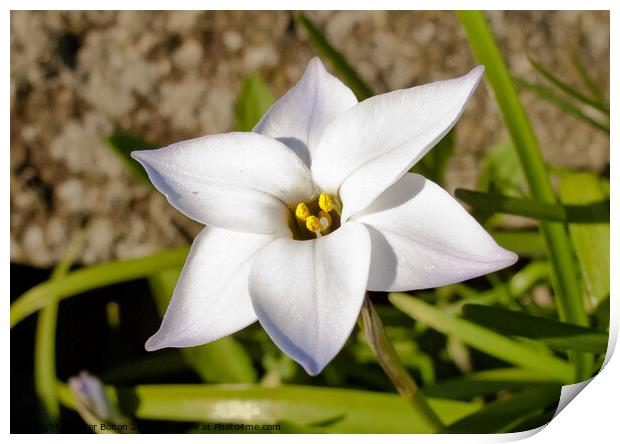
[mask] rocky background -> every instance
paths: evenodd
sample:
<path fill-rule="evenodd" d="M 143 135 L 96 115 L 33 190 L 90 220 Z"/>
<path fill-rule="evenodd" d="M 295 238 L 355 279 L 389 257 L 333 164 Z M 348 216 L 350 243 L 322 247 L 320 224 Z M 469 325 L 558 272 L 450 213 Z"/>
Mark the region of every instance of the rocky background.
<path fill-rule="evenodd" d="M 233 124 L 233 107 L 245 75 L 258 72 L 278 98 L 301 76 L 306 63 L 315 53 L 289 12 L 54 12 L 11 12 L 11 261 L 38 266 L 49 266 L 61 258 L 71 238 L 85 222 L 89 226 L 89 240 L 80 260 L 85 264 L 142 255 L 186 242 L 200 227 L 170 207 L 163 197 L 136 181 L 104 143 L 105 136 L 119 130 L 138 135 L 163 146 L 174 141 L 230 130 Z M 377 93 L 463 74 L 475 64 L 459 22 L 451 12 L 313 12 L 307 13 Z M 609 15 L 605 12 L 493 12 L 488 14 L 502 50 L 513 72 L 529 80 L 540 80 L 526 58 L 530 55 L 569 83 L 581 85 L 570 60 L 570 51 L 576 51 L 586 62 L 590 75 L 609 92 Z M 604 169 L 609 160 L 609 138 L 526 92 L 522 93 L 523 100 L 539 137 L 545 158 L 553 164 L 581 168 Z M 457 151 L 448 168 L 448 188 L 474 187 L 480 158 L 491 145 L 507 137 L 489 90 L 481 87 L 457 127 Z"/>

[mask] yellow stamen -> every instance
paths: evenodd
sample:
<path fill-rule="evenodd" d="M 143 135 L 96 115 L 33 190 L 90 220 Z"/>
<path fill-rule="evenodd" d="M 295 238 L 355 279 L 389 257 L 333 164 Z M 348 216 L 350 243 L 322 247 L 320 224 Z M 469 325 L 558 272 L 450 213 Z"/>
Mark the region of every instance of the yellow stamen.
<path fill-rule="evenodd" d="M 308 216 L 306 220 L 306 226 L 308 230 L 314 233 L 320 233 L 320 232 L 322 228 L 320 220 L 317 216 Z"/>
<path fill-rule="evenodd" d="M 296 217 L 300 220 L 305 222 L 310 215 L 310 212 L 308 208 L 304 202 L 302 202 L 297 205 L 295 212 Z"/>
<path fill-rule="evenodd" d="M 332 219 L 331 215 L 327 212 L 322 210 L 318 214 L 319 219 L 321 226 L 321 231 L 325 231 L 326 230 L 330 227 L 332 223 Z"/>
<path fill-rule="evenodd" d="M 323 193 L 321 193 L 319 197 L 319 201 L 318 202 L 319 206 L 323 211 L 328 212 L 332 211 L 334 208 L 334 202 L 332 198 L 329 194 Z"/>

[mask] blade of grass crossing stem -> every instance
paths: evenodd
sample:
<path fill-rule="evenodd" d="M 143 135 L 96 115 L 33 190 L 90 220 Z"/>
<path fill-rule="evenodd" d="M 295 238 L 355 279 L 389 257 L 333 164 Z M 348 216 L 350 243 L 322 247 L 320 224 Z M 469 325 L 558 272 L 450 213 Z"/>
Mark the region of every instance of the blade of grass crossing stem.
<path fill-rule="evenodd" d="M 528 58 L 531 64 L 537 72 L 543 76 L 546 80 L 571 97 L 600 111 L 606 114 L 609 114 L 609 110 L 604 103 L 602 103 L 598 100 L 587 97 L 571 86 L 567 84 L 545 69 L 538 63 L 532 59 Z"/>
<path fill-rule="evenodd" d="M 53 301 L 39 313 L 36 330 L 34 353 L 35 369 L 34 367 L 35 390 L 41 403 L 43 424 L 58 423 L 59 415 L 59 403 L 56 388 L 56 369 L 55 346 L 58 305 L 58 301 Z M 68 249 L 63 259 L 54 269 L 49 280 L 59 280 L 68 272 L 84 244 L 85 238 L 85 231 L 81 229 L 69 245 Z"/>
<path fill-rule="evenodd" d="M 133 259 L 114 261 L 74 271 L 60 279 L 52 281 L 47 281 L 32 288 L 26 292 L 10 305 L 10 324 L 11 328 L 28 316 L 53 302 L 91 290 L 114 284 L 148 277 L 156 272 L 177 266 L 183 265 L 189 251 L 188 246 L 159 252 L 149 256 Z"/>
<path fill-rule="evenodd" d="M 240 343 L 232 336 L 227 336 L 216 341 L 196 347 L 182 348 L 181 352 L 185 360 L 200 376 L 205 382 L 226 383 L 251 383 L 256 382 L 257 376 L 250 357 Z M 181 267 L 165 270 L 149 277 L 149 283 L 154 300 L 161 316 L 165 313 L 177 282 L 181 271 Z"/>
<path fill-rule="evenodd" d="M 464 28 L 470 45 L 477 59 L 486 69 L 486 78 L 493 90 L 504 121 L 515 146 L 533 198 L 542 202 L 555 203 L 556 200 L 537 140 L 524 109 L 520 101 L 510 75 L 483 12 L 477 11 L 458 11 L 457 14 Z M 554 288 L 561 320 L 580 325 L 587 326 L 588 322 L 576 267 L 573 258 L 570 240 L 563 224 L 555 222 L 541 222 L 541 231 L 544 237 L 549 254 L 549 259 L 552 266 L 552 284 Z M 575 364 L 574 380 L 580 381 L 589 377 L 592 371 L 592 357 L 581 353 L 573 353 L 571 358 Z"/>
<path fill-rule="evenodd" d="M 608 336 L 607 332 L 566 323 L 533 315 L 527 313 L 476 304 L 465 304 L 462 308 L 462 312 L 465 318 L 483 326 L 491 328 L 505 335 L 517 336 L 539 340 L 558 350 L 577 350 L 592 353 L 603 353 L 607 350 Z"/>
<path fill-rule="evenodd" d="M 304 13 L 297 13 L 295 16 L 297 23 L 303 27 L 307 32 L 310 41 L 315 47 L 321 56 L 330 61 L 334 69 L 345 84 L 349 86 L 356 96 L 358 100 L 362 101 L 374 95 L 373 92 L 349 64 L 341 53 L 334 48 L 311 20 Z"/>
<path fill-rule="evenodd" d="M 453 335 L 472 347 L 504 361 L 521 367 L 538 371 L 558 381 L 568 383 L 572 382 L 574 375 L 574 369 L 572 365 L 563 360 L 547 354 L 542 353 L 530 347 L 464 319 L 448 315 L 437 308 L 424 302 L 419 299 L 403 293 L 389 293 L 389 299 L 392 304 L 417 321 L 429 326 L 445 335 Z"/>
<path fill-rule="evenodd" d="M 459 199 L 475 208 L 483 208 L 490 212 L 517 215 L 541 220 L 565 222 L 582 223 L 609 222 L 609 202 L 601 191 L 597 194 L 598 198 L 591 199 L 578 205 L 565 204 L 561 205 L 539 202 L 531 199 L 519 198 L 492 193 L 488 193 L 457 188 L 454 195 Z"/>
<path fill-rule="evenodd" d="M 346 389 L 290 385 L 268 388 L 253 384 L 202 384 L 162 385 L 146 385 L 124 388 L 108 387 L 107 393 L 113 401 L 117 400 L 122 411 L 139 419 L 172 421 L 256 424 L 276 424 L 286 421 L 307 425 L 333 421 L 332 425 L 323 427 L 325 431 L 337 433 L 430 433 L 431 429 L 423 423 L 417 421 L 404 400 L 396 394 Z M 442 399 L 429 399 L 430 404 L 445 424 L 450 424 L 479 410 L 481 404 Z M 65 384 L 59 383 L 58 389 L 62 404 L 74 409 L 75 401 L 71 392 Z"/>
<path fill-rule="evenodd" d="M 610 133 L 610 129 L 608 125 L 593 118 L 588 115 L 579 108 L 566 100 L 560 97 L 548 88 L 542 85 L 532 83 L 517 77 L 513 77 L 517 84 L 526 89 L 531 91 L 541 98 L 558 107 L 563 110 L 563 111 L 608 134 Z"/>
<path fill-rule="evenodd" d="M 606 205 L 607 218 L 587 224 L 569 224 L 569 231 L 581 269 L 583 278 L 591 307 L 595 307 L 602 301 L 609 297 L 610 291 L 610 235 L 609 212 L 609 201 Z M 600 180 L 596 175 L 587 173 L 577 173 L 564 176 L 560 183 L 560 195 L 563 202 L 567 204 L 574 204 L 587 205 L 605 198 L 605 194 Z"/>

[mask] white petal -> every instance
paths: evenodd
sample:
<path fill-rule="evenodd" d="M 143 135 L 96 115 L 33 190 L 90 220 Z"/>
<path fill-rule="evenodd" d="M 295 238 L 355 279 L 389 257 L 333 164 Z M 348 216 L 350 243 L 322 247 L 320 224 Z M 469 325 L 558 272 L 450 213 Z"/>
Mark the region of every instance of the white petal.
<path fill-rule="evenodd" d="M 300 81 L 271 107 L 254 129 L 254 131 L 267 136 L 278 139 L 291 148 L 309 166 L 318 140 L 326 124 L 332 121 L 338 115 L 357 104 L 357 100 L 351 90 L 339 80 L 327 72 L 320 59 L 315 57 L 309 62 L 305 72 Z"/>
<path fill-rule="evenodd" d="M 144 166 L 155 187 L 166 196 L 171 204 L 189 217 L 202 223 L 232 230 L 267 234 L 276 233 L 289 233 L 287 226 L 288 211 L 286 205 L 293 207 L 300 201 L 310 199 L 315 193 L 310 172 L 300 159 L 280 142 L 255 133 L 228 133 L 207 136 L 174 144 L 162 149 L 132 152 L 132 156 Z"/>
<path fill-rule="evenodd" d="M 207 343 L 233 333 L 256 321 L 256 317 L 248 293 L 248 277 L 253 260 L 258 250 L 274 239 L 270 236 L 235 232 L 206 226 L 195 239 L 160 328 L 158 332 L 149 339 L 145 346 L 147 350 L 151 351 L 167 347 L 189 347 Z"/>
<path fill-rule="evenodd" d="M 250 296 L 259 321 L 276 344 L 293 359 L 302 365 L 309 374 L 316 375 L 328 364 L 344 345 L 354 326 L 365 295 L 370 257 L 370 239 L 364 225 L 352 222 L 346 224 L 330 235 L 312 241 L 295 241 L 288 239 L 277 239 L 266 247 L 257 255 L 249 279 Z"/>
<path fill-rule="evenodd" d="M 518 258 L 515 254 L 500 247 L 467 211 L 441 187 L 417 174 L 407 174 L 387 190 L 366 210 L 350 219 L 366 224 L 372 240 L 372 255 L 368 289 L 378 291 L 399 291 L 438 287 L 466 280 L 507 267 L 515 263 Z"/>
<path fill-rule="evenodd" d="M 339 193 L 343 203 L 343 220 L 367 207 L 376 198 L 406 172 L 436 144 L 451 128 L 459 118 L 483 74 L 483 67 L 479 66 L 463 77 L 442 81 L 376 96 L 362 102 L 342 115 L 324 129 L 312 167 L 312 172 L 319 187 L 328 192 Z"/>

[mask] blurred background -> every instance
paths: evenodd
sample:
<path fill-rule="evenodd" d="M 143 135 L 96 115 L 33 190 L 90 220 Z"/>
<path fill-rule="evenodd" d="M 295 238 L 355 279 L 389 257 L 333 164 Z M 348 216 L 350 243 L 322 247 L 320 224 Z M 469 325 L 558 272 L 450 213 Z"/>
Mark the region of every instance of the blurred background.
<path fill-rule="evenodd" d="M 110 135 L 133 135 L 124 148 L 138 148 L 142 144 L 165 146 L 176 141 L 240 128 L 238 107 L 247 85 L 254 85 L 254 95 L 280 97 L 300 78 L 309 59 L 318 53 L 292 12 L 131 12 L 20 11 L 11 13 L 11 300 L 50 277 L 52 268 L 62 260 L 84 226 L 85 241 L 77 251 L 76 267 L 148 255 L 168 248 L 188 245 L 201 227 L 173 208 L 132 170 L 110 146 Z M 37 331 L 57 331 L 46 344 L 57 351 L 49 367 L 61 383 L 85 369 L 113 385 L 243 382 L 272 387 L 282 383 L 394 393 L 394 387 L 381 370 L 358 329 L 336 359 L 317 378 L 311 378 L 273 345 L 263 330 L 257 325 L 205 347 L 145 353 L 144 342 L 158 327 L 180 269 L 172 269 L 146 278 L 100 288 L 61 302 L 56 325 Z M 509 68 L 518 81 L 520 96 L 539 140 L 543 155 L 555 173 L 563 167 L 609 177 L 609 127 L 593 109 L 550 99 L 546 80 L 528 57 L 567 83 L 584 91 L 579 65 L 600 89 L 596 100 L 609 103 L 609 14 L 605 12 L 494 12 L 487 14 Z M 309 12 L 305 13 L 376 94 L 461 75 L 476 65 L 462 27 L 453 12 Z M 477 372 L 513 370 L 503 360 L 403 315 L 378 294 L 372 296 L 404 363 L 429 396 L 461 401 L 459 409 L 479 409 L 483 403 L 510 399 L 514 390 L 537 385 L 537 375 L 526 374 L 521 381 L 472 389 L 457 378 Z M 452 194 L 456 188 L 478 189 L 525 197 L 527 188 L 490 89 L 481 84 L 447 143 L 449 161 L 440 181 Z M 558 315 L 548 278 L 546 258 L 534 219 L 496 214 L 487 227 L 527 228 L 521 233 L 535 237 L 535 248 L 524 245 L 520 263 L 510 269 L 457 286 L 416 293 L 416 297 L 453 316 L 471 295 L 552 320 Z M 34 384 L 34 347 L 38 316 L 29 316 L 11 330 L 11 432 L 48 432 L 49 419 L 42 415 Z M 551 419 L 557 393 L 551 394 L 533 420 L 500 430 L 526 430 Z M 139 420 L 141 432 L 188 432 L 186 422 Z M 63 407 L 60 415 L 61 431 L 88 432 L 78 413 Z M 609 285 L 602 294 L 602 310 L 590 306 L 591 325 L 606 331 Z M 341 427 L 370 427 L 369 420 L 347 425 Z M 125 399 L 132 414 L 136 400 Z M 490 214 L 473 212 L 482 221 Z M 524 391 L 521 399 L 536 399 Z"/>
<path fill-rule="evenodd" d="M 78 261 L 87 264 L 143 255 L 184 243 L 201 228 L 170 207 L 162 196 L 136 181 L 104 142 L 109 134 L 120 131 L 140 136 L 157 146 L 206 134 L 230 131 L 234 123 L 234 105 L 246 76 L 257 72 L 278 98 L 299 79 L 308 60 L 316 53 L 289 12 L 21 12 L 11 13 L 11 260 L 17 263 L 47 268 L 62 258 L 69 240 L 87 218 L 91 236 Z M 475 63 L 459 22 L 452 12 L 311 12 L 307 13 L 368 84 L 378 93 L 465 74 Z M 579 77 L 571 63 L 571 53 L 576 52 L 586 65 L 590 76 L 609 93 L 609 15 L 605 12 L 570 12 L 489 12 L 489 17 L 509 66 L 516 75 L 533 82 L 540 78 L 528 61 L 528 55 L 568 83 L 579 84 Z M 555 165 L 600 170 L 609 162 L 609 141 L 606 135 L 528 92 L 521 92 L 546 160 Z M 448 166 L 445 183 L 450 193 L 457 187 L 474 188 L 482 157 L 489 147 L 507 137 L 490 93 L 480 87 L 457 126 L 455 153 Z"/>

